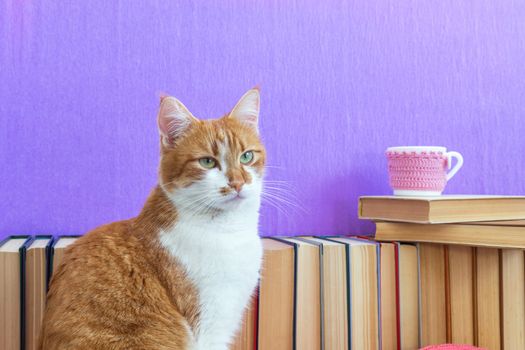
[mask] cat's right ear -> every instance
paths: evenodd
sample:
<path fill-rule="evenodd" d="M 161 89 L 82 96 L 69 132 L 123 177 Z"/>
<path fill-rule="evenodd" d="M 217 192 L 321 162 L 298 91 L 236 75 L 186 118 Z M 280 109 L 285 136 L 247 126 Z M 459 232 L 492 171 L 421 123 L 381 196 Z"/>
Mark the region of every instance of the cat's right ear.
<path fill-rule="evenodd" d="M 169 96 L 161 96 L 160 105 L 158 116 L 158 126 L 162 144 L 166 147 L 172 147 L 179 138 L 183 135 L 193 122 L 198 121 L 180 101 L 173 97 Z"/>

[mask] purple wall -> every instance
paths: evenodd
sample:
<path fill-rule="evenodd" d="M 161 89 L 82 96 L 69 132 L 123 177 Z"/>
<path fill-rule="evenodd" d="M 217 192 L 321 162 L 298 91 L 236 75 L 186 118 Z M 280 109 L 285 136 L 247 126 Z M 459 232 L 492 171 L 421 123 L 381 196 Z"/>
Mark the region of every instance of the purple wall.
<path fill-rule="evenodd" d="M 30 233 L 81 233 L 98 225 L 136 215 L 157 178 L 158 142 L 155 120 L 158 90 L 165 90 L 181 99 L 197 117 L 210 118 L 226 113 L 246 90 L 258 83 L 262 89 L 261 129 L 269 152 L 270 179 L 286 181 L 295 191 L 295 201 L 304 211 L 289 205 L 283 213 L 265 205 L 261 222 L 263 234 L 311 234 L 372 233 L 373 225 L 357 221 L 357 197 L 362 194 L 389 194 L 383 150 L 388 146 L 412 144 L 441 145 L 463 153 L 466 165 L 450 183 L 446 193 L 525 194 L 525 180 L 525 5 L 524 1 L 462 0 L 428 1 L 385 0 L 323 1 L 262 1 L 248 5 L 245 1 L 198 2 L 176 1 L 94 1 L 74 2 L 3 0 L 0 9 L 0 235 Z"/>

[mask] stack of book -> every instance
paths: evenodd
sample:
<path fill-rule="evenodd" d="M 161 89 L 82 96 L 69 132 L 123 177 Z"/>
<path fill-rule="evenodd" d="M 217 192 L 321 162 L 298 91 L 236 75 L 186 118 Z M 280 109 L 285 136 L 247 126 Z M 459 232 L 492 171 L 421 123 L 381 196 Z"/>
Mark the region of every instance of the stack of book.
<path fill-rule="evenodd" d="M 509 196 L 451 196 L 429 197 L 366 196 L 359 199 L 359 215 L 360 219 L 370 219 L 376 222 L 375 240 L 417 243 L 419 270 L 420 306 L 419 315 L 420 346 L 449 342 L 478 345 L 490 349 L 525 349 L 525 278 L 524 274 L 525 264 L 524 256 L 525 242 L 525 197 Z"/>

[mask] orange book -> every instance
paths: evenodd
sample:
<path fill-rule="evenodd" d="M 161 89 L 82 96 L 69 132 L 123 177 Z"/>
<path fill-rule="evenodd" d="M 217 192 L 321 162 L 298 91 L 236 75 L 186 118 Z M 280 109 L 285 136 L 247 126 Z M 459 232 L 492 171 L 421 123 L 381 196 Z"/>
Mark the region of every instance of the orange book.
<path fill-rule="evenodd" d="M 501 326 L 500 305 L 500 277 L 499 250 L 492 248 L 476 248 L 476 296 L 475 300 L 476 314 L 476 329 L 477 345 L 483 348 L 494 350 L 500 350 L 501 341 L 500 324 Z"/>
<path fill-rule="evenodd" d="M 419 257 L 420 285 L 419 291 L 420 295 L 420 338 L 422 347 L 430 345 L 441 344 L 447 342 L 446 303 L 445 264 L 445 249 L 443 245 L 435 244 L 420 243 L 418 246 Z"/>
<path fill-rule="evenodd" d="M 293 246 L 273 239 L 266 238 L 262 240 L 264 251 L 259 291 L 258 322 L 258 350 L 294 350 L 294 265 L 295 259 Z"/>
<path fill-rule="evenodd" d="M 434 223 L 451 223 L 485 221 L 504 220 L 525 220 L 525 197 L 519 196 L 498 196 L 476 195 L 466 195 L 456 196 L 444 195 L 435 197 L 371 196 L 364 196 L 359 198 L 359 218 L 386 221 L 408 222 L 425 224 Z"/>
<path fill-rule="evenodd" d="M 51 250 L 51 274 L 57 270 L 61 263 L 64 255 L 65 249 L 70 245 L 74 243 L 79 237 L 77 236 L 62 236 L 55 240 Z"/>
<path fill-rule="evenodd" d="M 479 224 L 438 224 L 434 225 L 407 223 L 381 222 L 376 222 L 376 232 L 375 236 L 376 240 L 395 241 L 438 243 L 460 245 L 485 246 L 495 248 L 520 248 L 525 249 L 525 226 L 510 226 Z"/>
<path fill-rule="evenodd" d="M 418 268 L 418 257 L 417 246 L 410 244 L 406 244 L 396 243 L 398 250 L 398 290 L 399 300 L 398 304 L 399 326 L 399 349 L 419 349 L 419 291 Z"/>
<path fill-rule="evenodd" d="M 396 310 L 397 304 L 396 281 L 396 256 L 395 251 L 396 247 L 393 243 L 381 242 L 380 245 L 380 280 L 381 316 L 380 320 L 381 326 L 381 345 L 383 350 L 393 349 L 397 349 L 398 340 L 397 319 L 397 314 Z"/>
<path fill-rule="evenodd" d="M 20 326 L 25 324 L 24 319 L 23 296 L 23 270 L 22 265 L 24 261 L 26 245 L 30 242 L 30 237 L 26 236 L 13 236 L 0 243 L 0 345 L 0 349 L 5 350 L 18 350 L 22 348 L 24 336 L 24 329 Z"/>
<path fill-rule="evenodd" d="M 344 244 L 326 239 L 311 237 L 305 237 L 306 240 L 319 246 L 319 256 L 321 268 L 321 325 L 322 329 L 321 336 L 324 349 L 343 350 L 348 350 L 348 327 L 347 288 L 346 253 Z"/>
<path fill-rule="evenodd" d="M 525 349 L 525 277 L 524 273 L 525 265 L 524 254 L 523 250 L 513 249 L 504 249 L 501 254 L 501 263 L 502 313 L 502 341 L 504 349 Z"/>
<path fill-rule="evenodd" d="M 281 240 L 294 244 L 295 254 L 296 258 L 295 263 L 295 329 L 295 349 L 318 350 L 321 346 L 321 300 L 319 247 L 300 238 L 284 238 Z"/>
<path fill-rule="evenodd" d="M 26 252 L 25 263 L 25 287 L 24 291 L 25 313 L 25 350 L 36 350 L 38 346 L 38 339 L 46 303 L 47 287 L 47 281 L 48 253 L 52 240 L 52 236 L 37 236 L 29 245 Z"/>
<path fill-rule="evenodd" d="M 347 268 L 349 272 L 349 277 L 347 280 L 347 286 L 349 295 L 350 335 L 351 349 L 370 350 L 375 350 L 380 348 L 379 331 L 379 304 L 378 283 L 379 279 L 378 272 L 378 259 L 376 243 L 372 243 L 365 240 L 354 239 L 352 238 L 335 237 L 329 239 L 346 244 L 347 253 Z"/>
<path fill-rule="evenodd" d="M 449 289 L 449 302 L 448 323 L 450 326 L 448 330 L 449 336 L 448 342 L 459 344 L 474 344 L 475 337 L 474 324 L 474 302 L 475 298 L 474 291 L 474 248 L 463 246 L 451 245 L 447 247 L 447 279 L 448 277 L 447 285 Z"/>

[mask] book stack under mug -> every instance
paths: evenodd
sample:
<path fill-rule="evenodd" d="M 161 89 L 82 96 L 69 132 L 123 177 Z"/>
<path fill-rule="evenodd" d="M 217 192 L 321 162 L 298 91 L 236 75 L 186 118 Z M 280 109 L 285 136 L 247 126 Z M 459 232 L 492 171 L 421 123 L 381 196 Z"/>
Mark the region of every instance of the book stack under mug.
<path fill-rule="evenodd" d="M 515 196 L 470 196 L 411 197 L 391 196 L 364 196 L 359 199 L 359 218 L 374 220 L 376 227 L 375 240 L 380 241 L 409 242 L 416 245 L 418 254 L 419 298 L 419 334 L 421 346 L 449 342 L 475 345 L 489 349 L 525 349 L 525 197 Z"/>

